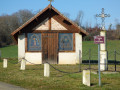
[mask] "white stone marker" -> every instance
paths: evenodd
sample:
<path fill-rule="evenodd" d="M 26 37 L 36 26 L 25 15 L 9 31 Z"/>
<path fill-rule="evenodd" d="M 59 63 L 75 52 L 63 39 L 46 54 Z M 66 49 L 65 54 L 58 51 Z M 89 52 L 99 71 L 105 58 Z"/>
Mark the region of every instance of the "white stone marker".
<path fill-rule="evenodd" d="M 90 70 L 83 70 L 83 84 L 89 86 L 91 86 L 90 81 Z"/>
<path fill-rule="evenodd" d="M 49 77 L 50 75 L 50 67 L 48 63 L 45 63 L 44 66 L 44 77 Z"/>
<path fill-rule="evenodd" d="M 3 59 L 3 68 L 7 68 L 7 59 Z"/>
<path fill-rule="evenodd" d="M 100 44 L 100 71 L 103 71 L 107 70 L 107 54 L 106 41 L 106 32 L 107 31 L 103 30 L 100 32 L 100 36 L 104 36 L 105 39 L 104 40 L 105 43 L 104 44 Z"/>
<path fill-rule="evenodd" d="M 105 51 L 106 52 L 100 51 L 100 71 L 104 71 L 107 70 L 107 63 L 108 65 L 107 58 L 107 52 Z"/>
<path fill-rule="evenodd" d="M 25 70 L 26 61 L 23 59 L 21 61 L 21 65 L 20 70 Z"/>

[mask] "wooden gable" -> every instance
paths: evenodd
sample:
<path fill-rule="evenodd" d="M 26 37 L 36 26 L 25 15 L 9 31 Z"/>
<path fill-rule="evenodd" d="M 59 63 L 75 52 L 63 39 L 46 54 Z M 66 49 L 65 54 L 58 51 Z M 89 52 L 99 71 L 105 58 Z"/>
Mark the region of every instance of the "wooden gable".
<path fill-rule="evenodd" d="M 49 19 L 47 19 L 49 18 L 45 19 L 42 23 L 38 24 L 35 28 L 32 29 L 35 30 L 49 30 Z"/>
<path fill-rule="evenodd" d="M 57 21 L 53 18 L 51 18 L 51 30 L 67 30 L 66 27 L 63 26 Z M 34 28 L 32 29 L 35 30 L 49 30 L 49 19 L 48 18 L 46 19 L 41 23 Z"/>
<path fill-rule="evenodd" d="M 11 33 L 17 42 L 18 35 L 22 33 L 35 33 L 50 32 L 66 33 L 81 33 L 83 37 L 84 36 L 89 34 L 84 30 L 65 17 L 57 10 L 52 6 L 50 5 L 49 4 L 46 8 L 39 13 L 29 20 L 24 24 L 12 33 Z"/>

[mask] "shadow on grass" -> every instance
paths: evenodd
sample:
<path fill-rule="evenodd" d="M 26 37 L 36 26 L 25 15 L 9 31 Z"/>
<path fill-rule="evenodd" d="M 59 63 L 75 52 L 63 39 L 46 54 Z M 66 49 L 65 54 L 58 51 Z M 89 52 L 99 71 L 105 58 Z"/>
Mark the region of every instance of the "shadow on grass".
<path fill-rule="evenodd" d="M 103 86 L 110 85 L 110 83 L 102 83 L 101 85 Z"/>
<path fill-rule="evenodd" d="M 99 87 L 99 84 L 97 83 L 91 83 L 91 87 L 94 87 L 98 85 Z M 102 86 L 110 85 L 110 83 L 101 83 L 101 87 Z"/>
<path fill-rule="evenodd" d="M 97 83 L 91 83 L 91 87 L 93 87 L 97 85 Z"/>

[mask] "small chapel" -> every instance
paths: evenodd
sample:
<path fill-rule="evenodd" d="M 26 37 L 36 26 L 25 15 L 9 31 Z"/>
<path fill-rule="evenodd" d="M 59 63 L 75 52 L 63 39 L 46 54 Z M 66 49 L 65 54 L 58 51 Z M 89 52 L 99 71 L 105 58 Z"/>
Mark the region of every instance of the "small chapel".
<path fill-rule="evenodd" d="M 83 29 L 67 18 L 56 9 L 50 4 L 47 7 L 33 17 L 17 29 L 13 32 L 11 33 L 18 45 L 18 60 L 20 60 L 23 58 L 24 58 L 28 61 L 26 64 L 31 64 L 29 63 L 30 62 L 35 64 L 42 64 L 46 62 L 48 62 L 51 64 L 76 64 L 81 62 L 79 61 L 80 53 L 81 51 L 81 58 L 82 56 L 82 37 L 83 37 L 89 34 Z"/>

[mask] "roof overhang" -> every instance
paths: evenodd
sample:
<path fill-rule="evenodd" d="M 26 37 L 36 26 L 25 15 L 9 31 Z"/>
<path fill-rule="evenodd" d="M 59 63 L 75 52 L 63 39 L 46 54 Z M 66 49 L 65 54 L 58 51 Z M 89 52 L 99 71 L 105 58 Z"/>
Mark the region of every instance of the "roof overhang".
<path fill-rule="evenodd" d="M 18 35 L 22 33 L 35 32 L 30 29 L 34 27 L 39 23 L 41 23 L 41 21 L 45 19 L 47 17 L 49 17 L 49 15 L 55 19 L 59 21 L 57 22 L 61 22 L 64 26 L 65 24 L 65 28 L 66 26 L 69 30 L 64 33 L 79 33 L 83 35 L 81 36 L 85 36 L 89 34 L 90 33 L 88 33 L 83 29 L 73 22 L 67 18 L 56 9 L 52 6 L 50 5 L 47 6 L 47 7 L 33 17 L 17 29 L 13 32 L 11 34 L 17 42 Z M 60 31 L 56 30 L 58 31 L 51 31 L 53 32 L 57 32 L 61 33 L 64 31 Z M 43 32 L 52 32 L 50 31 L 40 31 Z M 50 12 L 51 14 L 52 15 L 49 14 Z"/>

